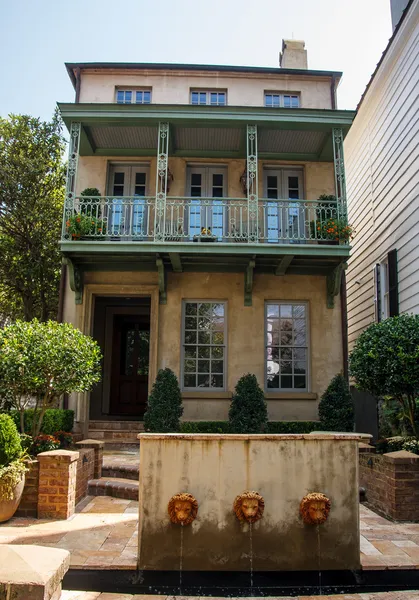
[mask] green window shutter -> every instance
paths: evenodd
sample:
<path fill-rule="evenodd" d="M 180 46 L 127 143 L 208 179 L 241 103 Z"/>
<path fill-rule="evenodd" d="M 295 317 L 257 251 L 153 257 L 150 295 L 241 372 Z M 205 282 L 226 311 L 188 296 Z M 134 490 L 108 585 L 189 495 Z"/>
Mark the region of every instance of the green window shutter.
<path fill-rule="evenodd" d="M 398 283 L 397 255 L 397 249 L 392 249 L 388 254 L 388 274 L 389 282 L 388 280 L 389 288 L 389 309 L 390 317 L 399 315 Z"/>

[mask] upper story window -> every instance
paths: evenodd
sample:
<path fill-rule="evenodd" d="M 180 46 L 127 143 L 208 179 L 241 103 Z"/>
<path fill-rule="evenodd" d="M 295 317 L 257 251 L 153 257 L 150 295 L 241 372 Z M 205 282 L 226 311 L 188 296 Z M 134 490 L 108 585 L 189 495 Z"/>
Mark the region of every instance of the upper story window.
<path fill-rule="evenodd" d="M 300 108 L 300 99 L 299 95 L 295 94 L 289 94 L 269 92 L 265 92 L 265 107 L 284 108 Z"/>
<path fill-rule="evenodd" d="M 119 104 L 129 104 L 133 103 L 138 104 L 151 104 L 151 90 L 138 90 L 118 89 L 116 92 L 116 102 Z"/>
<path fill-rule="evenodd" d="M 197 90 L 197 91 L 191 90 L 191 105 L 201 105 L 224 106 L 227 104 L 226 99 L 226 92 L 212 91 L 205 91 Z"/>

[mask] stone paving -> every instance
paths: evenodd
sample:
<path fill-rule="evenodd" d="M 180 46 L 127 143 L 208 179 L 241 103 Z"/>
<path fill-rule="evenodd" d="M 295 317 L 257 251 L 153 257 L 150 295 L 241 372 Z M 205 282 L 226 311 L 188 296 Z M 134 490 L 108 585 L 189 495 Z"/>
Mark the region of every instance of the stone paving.
<path fill-rule="evenodd" d="M 419 591 L 398 591 L 396 592 L 374 593 L 352 594 L 346 594 L 319 596 L 281 597 L 277 600 L 372 600 L 419 600 Z M 119 594 L 91 592 L 67 591 L 63 591 L 61 600 L 174 600 L 174 596 L 164 596 Z M 176 600 L 198 600 L 198 597 L 188 597 L 176 596 Z M 226 600 L 223 598 L 212 598 L 209 600 Z M 263 600 L 269 600 L 268 596 Z M 249 599 L 239 599 L 242 600 L 251 600 Z"/>
<path fill-rule="evenodd" d="M 78 505 L 76 514 L 67 521 L 38 520 L 27 518 L 14 518 L 0 526 L 0 543 L 19 544 L 35 544 L 66 549 L 71 552 L 71 568 L 135 569 L 138 539 L 138 502 L 104 496 L 88 497 Z M 419 569 L 419 523 L 393 523 L 378 515 L 361 504 L 361 562 L 364 569 Z"/>

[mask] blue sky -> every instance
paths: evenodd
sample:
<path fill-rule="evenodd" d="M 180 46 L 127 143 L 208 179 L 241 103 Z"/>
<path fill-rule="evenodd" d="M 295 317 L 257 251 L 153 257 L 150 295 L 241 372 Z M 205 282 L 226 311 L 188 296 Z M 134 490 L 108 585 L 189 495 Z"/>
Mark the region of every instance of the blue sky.
<path fill-rule="evenodd" d="M 115 61 L 136 62 L 172 62 L 272 66 L 278 66 L 278 55 L 282 38 L 305 39 L 310 69 L 342 70 L 344 74 L 338 93 L 339 108 L 355 108 L 391 34 L 390 0 L 264 0 L 260 2 L 245 0 L 186 0 L 168 1 L 123 0 L 119 2 L 107 0 L 0 0 L 0 46 L 2 74 L 0 86 L 0 117 L 12 113 L 27 113 L 49 120 L 57 101 L 74 101 L 74 93 L 63 62 Z"/>

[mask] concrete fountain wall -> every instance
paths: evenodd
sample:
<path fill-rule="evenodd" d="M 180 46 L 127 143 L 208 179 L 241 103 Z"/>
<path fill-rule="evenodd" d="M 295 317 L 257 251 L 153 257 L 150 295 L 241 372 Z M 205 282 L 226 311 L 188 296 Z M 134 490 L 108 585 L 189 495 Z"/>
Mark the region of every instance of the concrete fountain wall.
<path fill-rule="evenodd" d="M 182 569 L 186 571 L 248 571 L 252 554 L 253 570 L 258 571 L 357 569 L 360 565 L 358 494 L 358 441 L 363 437 L 355 434 L 260 435 L 173 434 L 140 434 L 140 476 L 139 551 L 138 566 L 140 570 L 179 570 L 182 552 Z M 331 506 L 327 521 L 320 525 L 309 525 L 303 521 L 299 510 L 302 497 L 311 492 L 321 492 L 330 499 Z M 237 519 L 232 507 L 236 496 L 252 489 L 263 496 L 265 504 L 263 517 L 252 525 Z M 183 492 L 191 493 L 198 501 L 198 514 L 191 524 L 183 526 L 171 522 L 168 512 L 168 503 L 172 496 Z"/>

